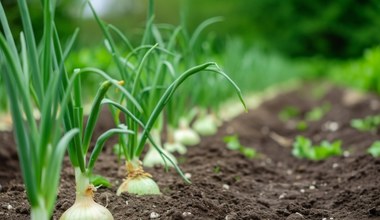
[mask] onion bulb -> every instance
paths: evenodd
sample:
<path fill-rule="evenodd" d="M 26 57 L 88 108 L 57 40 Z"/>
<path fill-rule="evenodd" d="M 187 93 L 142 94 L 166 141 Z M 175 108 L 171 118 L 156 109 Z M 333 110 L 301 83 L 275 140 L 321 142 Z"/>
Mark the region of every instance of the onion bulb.
<path fill-rule="evenodd" d="M 122 193 L 127 192 L 131 194 L 142 195 L 157 195 L 161 194 L 158 186 L 154 180 L 153 180 L 151 175 L 143 170 L 141 162 L 139 160 L 137 163 L 129 162 L 127 160 L 126 164 L 127 174 L 128 172 L 127 177 L 117 190 L 117 193 L 118 197 Z"/>
<path fill-rule="evenodd" d="M 192 146 L 200 143 L 200 138 L 198 134 L 193 130 L 189 128 L 180 128 L 174 132 L 174 139 L 175 141 L 185 145 L 188 146 Z"/>
<path fill-rule="evenodd" d="M 164 148 L 169 152 L 174 153 L 172 152 L 177 152 L 182 155 L 186 153 L 187 151 L 186 147 L 182 144 L 178 142 L 168 142 L 164 144 Z"/>
<path fill-rule="evenodd" d="M 213 115 L 206 115 L 206 116 L 199 118 L 194 122 L 193 126 L 194 130 L 200 134 L 200 135 L 207 136 L 214 135 L 217 131 L 218 126 L 215 118 Z"/>
<path fill-rule="evenodd" d="M 156 165 L 165 165 L 165 162 L 158 151 L 154 147 L 150 147 L 149 151 L 147 153 L 144 158 L 143 163 L 144 166 L 148 167 L 152 167 Z M 172 154 L 167 151 L 163 149 L 161 149 L 162 153 L 166 155 L 168 157 L 176 164 L 177 164 L 177 160 L 176 159 Z M 173 167 L 173 164 L 166 160 L 166 165 L 169 166 Z"/>
<path fill-rule="evenodd" d="M 64 212 L 60 219 L 61 220 L 85 220 L 83 219 L 90 220 L 112 220 L 114 219 L 112 215 L 108 209 L 98 203 L 94 202 L 93 197 L 93 193 L 96 189 L 93 185 L 89 185 L 85 192 L 82 194 L 77 194 L 75 202 L 69 209 Z"/>

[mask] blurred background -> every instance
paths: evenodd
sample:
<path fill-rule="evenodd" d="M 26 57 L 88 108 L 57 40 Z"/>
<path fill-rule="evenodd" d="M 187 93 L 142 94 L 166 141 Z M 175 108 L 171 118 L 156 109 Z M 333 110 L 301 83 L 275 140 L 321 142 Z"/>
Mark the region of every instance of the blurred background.
<path fill-rule="evenodd" d="M 222 17 L 223 21 L 211 25 L 202 33 L 200 45 L 203 51 L 200 61 L 216 60 L 238 83 L 242 88 L 243 92 L 259 90 L 276 83 L 295 78 L 307 80 L 324 78 L 339 84 L 352 86 L 356 88 L 380 93 L 380 0 L 337 0 L 333 1 L 325 0 L 310 1 L 298 0 L 236 0 L 232 1 L 210 0 L 155 0 L 155 23 L 178 25 L 182 24 L 190 33 L 200 24 L 207 19 L 218 16 Z M 64 41 L 79 26 L 80 32 L 75 50 L 68 62 L 68 67 L 94 66 L 105 69 L 110 68 L 111 59 L 105 49 L 102 41 L 103 36 L 90 11 L 85 5 L 83 0 L 60 0 L 56 14 L 56 23 Z M 134 45 L 140 44 L 146 20 L 148 0 L 91 0 L 101 18 L 121 29 Z M 1 0 L 16 37 L 21 29 L 21 23 L 16 0 Z M 30 0 L 30 6 L 37 37 L 42 33 L 42 16 L 40 0 Z"/>

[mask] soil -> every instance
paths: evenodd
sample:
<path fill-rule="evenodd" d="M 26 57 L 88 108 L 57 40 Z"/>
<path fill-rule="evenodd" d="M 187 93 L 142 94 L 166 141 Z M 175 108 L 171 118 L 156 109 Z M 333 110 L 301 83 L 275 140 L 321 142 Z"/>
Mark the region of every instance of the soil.
<path fill-rule="evenodd" d="M 243 114 L 224 124 L 216 135 L 203 138 L 200 145 L 189 148 L 188 155 L 179 158 L 181 170 L 191 175 L 192 185 L 185 184 L 173 170 L 166 173 L 162 167 L 147 169 L 158 183 L 163 195 L 141 197 L 133 195 L 116 196 L 115 192 L 124 175 L 116 158 L 112 153 L 112 140 L 108 145 L 96 165 L 96 172 L 109 178 L 113 184 L 112 188 L 101 188 L 96 192 L 95 200 L 108 208 L 116 219 L 149 219 L 153 217 L 157 219 L 224 219 L 228 220 L 247 219 L 254 220 L 265 219 L 274 220 L 278 219 L 295 220 L 308 219 L 329 220 L 346 219 L 351 220 L 380 219 L 380 158 L 374 158 L 366 153 L 367 148 L 375 141 L 380 139 L 379 132 L 360 132 L 350 127 L 351 119 L 380 113 L 380 97 L 373 95 L 360 96 L 345 89 L 332 87 L 306 86 L 306 87 L 285 93 L 265 102 L 258 108 Z M 0 135 L 0 219 L 29 219 L 29 209 L 20 173 L 13 139 L 11 133 L 3 131 Z M 296 135 L 303 135 L 318 143 L 322 140 L 342 140 L 342 146 L 345 151 L 344 155 L 317 162 L 295 158 L 291 153 L 291 144 Z M 279 119 L 278 114 L 286 106 L 297 106 L 301 111 L 301 119 L 310 109 L 328 102 L 332 107 L 321 120 L 308 123 L 308 129 L 301 132 L 293 127 L 297 119 L 285 121 Z M 62 212 L 72 205 L 75 196 L 73 171 L 66 157 L 62 174 L 62 178 L 54 218 L 58 219 Z M 229 134 L 238 134 L 242 144 L 256 149 L 261 155 L 250 160 L 239 152 L 228 150 L 222 139 Z M 109 127 L 113 126 L 107 114 L 103 114 L 97 134 Z"/>

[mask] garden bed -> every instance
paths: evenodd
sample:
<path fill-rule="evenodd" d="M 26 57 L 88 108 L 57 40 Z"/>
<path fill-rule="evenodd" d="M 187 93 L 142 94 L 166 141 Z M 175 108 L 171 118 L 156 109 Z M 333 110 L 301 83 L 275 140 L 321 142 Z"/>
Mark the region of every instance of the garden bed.
<path fill-rule="evenodd" d="M 166 172 L 160 167 L 148 169 L 161 188 L 162 196 L 151 196 L 141 197 L 130 195 L 115 196 L 120 181 L 125 175 L 112 151 L 112 142 L 106 146 L 106 153 L 101 155 L 94 170 L 110 179 L 113 184 L 111 189 L 99 188 L 94 199 L 108 208 L 116 219 L 148 219 L 154 217 L 158 219 L 290 219 L 380 219 L 380 159 L 375 159 L 366 153 L 367 148 L 375 141 L 380 139 L 379 132 L 359 132 L 350 126 L 351 119 L 380 113 L 380 97 L 372 95 L 360 96 L 350 91 L 334 87 L 326 87 L 326 93 L 318 87 L 314 90 L 309 86 L 276 97 L 263 103 L 259 108 L 244 113 L 223 125 L 216 136 L 204 138 L 199 146 L 191 147 L 185 157 L 179 157 L 180 166 L 187 175 L 191 175 L 192 184 L 187 186 L 173 170 Z M 19 168 L 13 140 L 10 132 L 1 132 L 0 137 L 0 219 L 29 219 L 29 210 Z M 345 155 L 316 162 L 298 159 L 291 155 L 291 144 L 296 135 L 302 135 L 318 143 L 323 140 L 342 140 Z M 321 120 L 308 123 L 308 129 L 301 132 L 294 128 L 292 120 L 286 121 L 280 120 L 278 116 L 281 110 L 288 106 L 296 106 L 304 114 L 311 109 L 328 102 L 332 108 Z M 74 173 L 66 157 L 55 214 L 55 220 L 74 203 Z M 238 134 L 242 144 L 256 149 L 260 154 L 259 158 L 249 159 L 238 152 L 227 149 L 222 137 L 229 134 Z M 111 120 L 103 114 L 96 135 L 112 126 Z M 334 122 L 334 129 L 329 128 Z M 315 91 L 320 91 L 318 96 Z"/>

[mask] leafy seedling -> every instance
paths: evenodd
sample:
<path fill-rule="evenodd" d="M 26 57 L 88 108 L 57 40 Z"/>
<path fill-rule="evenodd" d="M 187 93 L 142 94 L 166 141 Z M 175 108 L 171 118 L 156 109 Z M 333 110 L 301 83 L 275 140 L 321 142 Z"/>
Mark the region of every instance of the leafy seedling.
<path fill-rule="evenodd" d="M 219 167 L 218 165 L 214 167 L 213 171 L 215 174 L 219 174 L 221 171 L 220 165 Z"/>
<path fill-rule="evenodd" d="M 331 143 L 327 141 L 323 141 L 318 145 L 312 145 L 312 144 L 311 140 L 302 136 L 297 136 L 295 141 L 293 144 L 292 154 L 295 156 L 299 158 L 304 158 L 312 160 L 322 160 L 328 158 L 332 156 L 337 156 L 342 155 L 341 142 L 340 140 Z"/>
<path fill-rule="evenodd" d="M 311 110 L 310 111 L 306 113 L 305 118 L 308 121 L 318 121 L 322 119 L 331 108 L 331 105 L 328 103 L 326 103 L 321 106 L 316 107 Z"/>
<path fill-rule="evenodd" d="M 308 124 L 303 120 L 299 121 L 296 125 L 296 129 L 299 131 L 304 131 L 308 129 Z"/>
<path fill-rule="evenodd" d="M 367 152 L 373 156 L 374 157 L 380 157 L 380 141 L 376 141 L 368 148 Z"/>
<path fill-rule="evenodd" d="M 360 131 L 367 132 L 367 131 L 371 132 L 375 132 L 378 128 L 380 124 L 380 115 L 376 115 L 372 116 L 368 116 L 364 118 L 360 119 L 355 119 L 351 120 L 351 127 L 352 127 Z"/>
<path fill-rule="evenodd" d="M 240 144 L 240 143 L 239 139 L 237 135 L 231 135 L 229 136 L 225 136 L 223 139 L 223 141 L 227 144 L 227 148 L 231 150 L 239 151 L 241 153 L 246 157 L 250 159 L 256 157 L 257 155 L 257 154 L 256 150 L 250 147 L 246 147 Z"/>
<path fill-rule="evenodd" d="M 278 117 L 283 121 L 287 121 L 291 119 L 295 118 L 299 116 L 301 112 L 300 112 L 299 108 L 298 108 L 294 106 L 288 106 L 284 108 L 283 108 L 279 114 Z"/>

